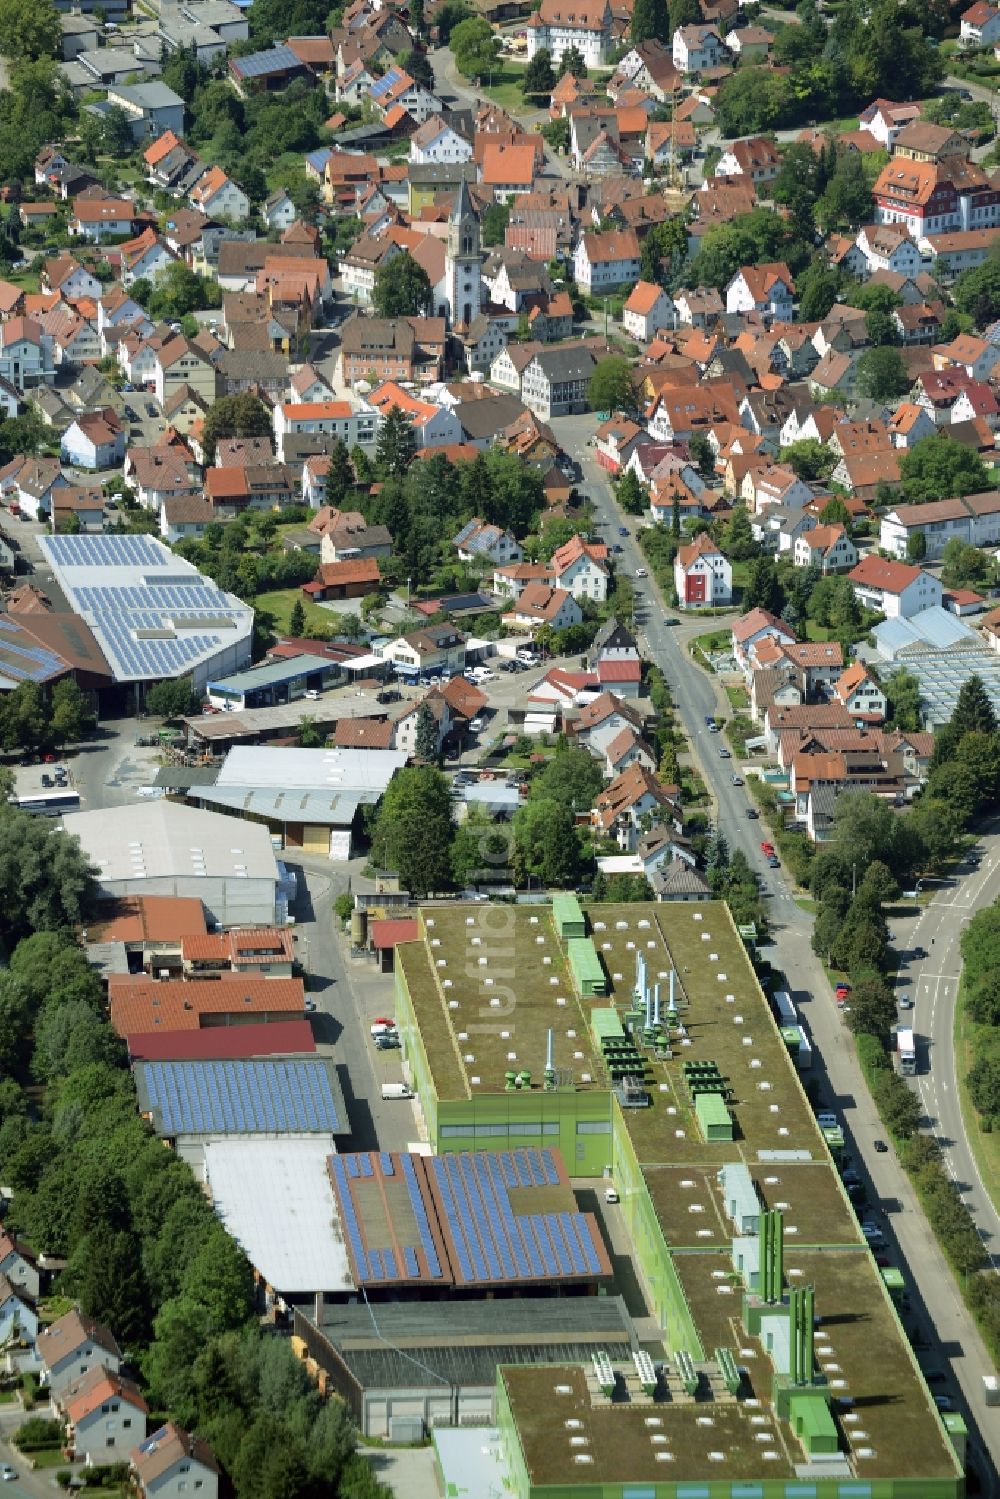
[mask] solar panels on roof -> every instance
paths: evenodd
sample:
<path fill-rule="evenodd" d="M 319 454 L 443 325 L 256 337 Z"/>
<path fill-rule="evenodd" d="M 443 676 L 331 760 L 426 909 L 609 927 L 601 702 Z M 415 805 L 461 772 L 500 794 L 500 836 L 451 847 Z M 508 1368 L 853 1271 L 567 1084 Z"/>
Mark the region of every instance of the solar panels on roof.
<path fill-rule="evenodd" d="M 289 47 L 283 45 L 235 59 L 233 65 L 241 77 L 246 78 L 261 77 L 273 73 L 299 69 L 301 65 L 299 58 Z"/>
<path fill-rule="evenodd" d="M 332 1083 L 330 1064 L 320 1057 L 303 1059 L 196 1062 L 153 1062 L 137 1064 L 135 1071 L 141 1106 L 152 1115 L 157 1134 L 168 1137 L 187 1134 L 336 1134 L 347 1125 Z"/>

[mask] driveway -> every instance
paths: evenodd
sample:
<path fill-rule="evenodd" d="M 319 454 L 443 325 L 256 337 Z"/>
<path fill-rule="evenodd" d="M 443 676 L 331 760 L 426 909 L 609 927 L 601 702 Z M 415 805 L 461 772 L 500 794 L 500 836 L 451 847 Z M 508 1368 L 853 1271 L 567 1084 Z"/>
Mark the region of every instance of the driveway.
<path fill-rule="evenodd" d="M 714 627 L 712 621 L 672 628 L 663 626 L 664 603 L 652 578 L 640 584 L 647 607 L 640 633 L 643 652 L 663 669 L 697 763 L 713 798 L 716 824 L 725 834 L 731 850 L 740 847 L 768 890 L 775 944 L 767 956 L 789 976 L 794 1000 L 815 1043 L 813 1073 L 823 1104 L 836 1112 L 873 1202 L 885 1204 L 881 1225 L 895 1251 L 893 1258 L 906 1277 L 913 1311 L 905 1319 L 911 1338 L 926 1343 L 931 1361 L 951 1364 L 959 1405 L 970 1428 L 970 1448 L 985 1479 L 984 1492 L 997 1493 L 1000 1435 L 995 1413 L 986 1409 L 982 1381 L 995 1367 L 961 1299 L 954 1278 L 929 1228 L 909 1181 L 893 1152 L 878 1154 L 873 1145 L 885 1135 L 858 1064 L 853 1041 L 835 1005 L 827 978 L 811 947 L 812 914 L 795 903 L 793 886 L 782 871 L 769 871 L 759 849 L 760 823 L 746 820 L 747 792 L 730 784 L 731 770 L 743 768 L 738 761 L 719 761 L 716 737 L 708 734 L 703 720 L 707 714 L 732 715 L 718 681 L 695 665 L 683 644 L 690 635 Z M 634 532 L 636 518 L 622 515 L 614 500 L 609 482 L 585 441 L 597 428 L 596 416 L 557 418 L 551 423 L 561 443 L 584 465 L 585 489 L 609 535 L 621 523 Z M 647 564 L 631 535 L 618 562 L 628 574 Z"/>

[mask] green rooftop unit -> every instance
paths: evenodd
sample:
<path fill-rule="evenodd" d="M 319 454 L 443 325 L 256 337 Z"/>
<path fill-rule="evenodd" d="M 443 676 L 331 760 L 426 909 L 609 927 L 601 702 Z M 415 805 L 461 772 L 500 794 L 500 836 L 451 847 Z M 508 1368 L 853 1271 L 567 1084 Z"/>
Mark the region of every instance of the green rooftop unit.
<path fill-rule="evenodd" d="M 608 982 L 606 973 L 592 941 L 588 937 L 570 938 L 567 944 L 567 952 L 570 968 L 578 991 L 582 998 L 603 997 L 608 993 Z"/>
<path fill-rule="evenodd" d="M 618 1012 L 612 1007 L 595 1007 L 590 1014 L 590 1020 L 593 1036 L 599 1045 L 609 1044 L 613 1047 L 615 1042 L 624 1043 L 627 1039 Z"/>
<path fill-rule="evenodd" d="M 731 1114 L 724 1100 L 716 1093 L 699 1093 L 695 1099 L 695 1113 L 705 1142 L 720 1141 L 733 1141 L 733 1126 Z"/>
<path fill-rule="evenodd" d="M 788 1418 L 794 1433 L 809 1456 L 830 1456 L 837 1453 L 839 1444 L 836 1426 L 829 1410 L 824 1392 L 816 1390 L 794 1390 L 789 1397 Z"/>
<path fill-rule="evenodd" d="M 553 897 L 552 912 L 557 931 L 560 937 L 566 940 L 586 937 L 586 919 L 576 896 L 572 894 L 560 894 Z"/>

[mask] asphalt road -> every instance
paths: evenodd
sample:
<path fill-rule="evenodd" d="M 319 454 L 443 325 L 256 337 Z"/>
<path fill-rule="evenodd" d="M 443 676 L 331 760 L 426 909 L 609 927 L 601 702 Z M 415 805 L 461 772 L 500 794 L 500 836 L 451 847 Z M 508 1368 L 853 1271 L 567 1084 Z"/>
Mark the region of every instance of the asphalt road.
<path fill-rule="evenodd" d="M 879 1155 L 873 1146 L 885 1136 L 857 1061 L 853 1042 L 835 1005 L 827 978 L 811 947 L 812 914 L 796 904 L 783 872 L 768 870 L 760 851 L 761 823 L 746 820 L 747 792 L 731 785 L 729 777 L 739 761 L 718 759 L 718 738 L 708 734 L 703 720 L 708 713 L 728 717 L 731 711 L 716 680 L 694 664 L 683 641 L 711 626 L 702 620 L 696 628 L 664 626 L 664 603 L 652 578 L 637 582 L 645 606 L 639 630 L 645 654 L 663 669 L 695 760 L 713 797 L 716 824 L 726 835 L 730 849 L 741 848 L 768 891 L 774 943 L 768 954 L 790 980 L 792 996 L 815 1043 L 813 1077 L 818 1082 L 823 1106 L 832 1108 L 842 1121 L 848 1150 L 852 1153 L 897 1264 L 907 1278 L 912 1309 L 904 1321 L 912 1340 L 927 1347 L 920 1355 L 925 1367 L 949 1365 L 955 1380 L 949 1390 L 970 1427 L 970 1449 L 986 1493 L 999 1494 L 1000 1438 L 995 1414 L 984 1405 L 982 1377 L 995 1369 L 960 1297 L 955 1280 L 929 1229 L 911 1186 L 893 1151 Z M 583 464 L 585 493 L 593 502 L 608 541 L 619 540 L 624 550 L 617 563 L 632 575 L 646 564 L 634 538 L 636 520 L 619 512 L 606 477 L 586 443 L 598 425 L 595 416 L 556 418 L 551 424 L 564 447 Z M 621 524 L 632 533 L 626 540 L 615 535 Z"/>
<path fill-rule="evenodd" d="M 991 905 L 1000 895 L 1000 844 L 996 831 L 985 833 L 970 865 L 960 871 L 960 879 L 946 881 L 928 904 L 892 923 L 893 942 L 902 959 L 915 947 L 927 951 L 927 959 L 901 961 L 899 985 L 908 991 L 915 1007 L 899 1017 L 911 1020 L 916 1039 L 918 1071 L 914 1084 L 923 1102 L 925 1115 L 941 1149 L 944 1165 L 956 1184 L 995 1266 L 1000 1266 L 1000 1216 L 984 1185 L 967 1135 L 959 1104 L 953 1025 L 961 963 L 960 942 L 965 926 L 978 909 Z"/>

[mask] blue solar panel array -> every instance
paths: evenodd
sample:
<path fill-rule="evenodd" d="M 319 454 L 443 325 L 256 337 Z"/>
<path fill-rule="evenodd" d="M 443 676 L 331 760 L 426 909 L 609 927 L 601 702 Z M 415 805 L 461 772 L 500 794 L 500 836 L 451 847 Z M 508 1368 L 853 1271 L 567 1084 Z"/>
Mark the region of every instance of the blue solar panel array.
<path fill-rule="evenodd" d="M 601 1266 L 586 1219 L 578 1212 L 515 1215 L 510 1204 L 509 1189 L 559 1184 L 559 1175 L 551 1151 L 528 1149 L 508 1152 L 455 1154 L 430 1158 L 430 1169 L 452 1237 L 461 1278 L 468 1283 L 599 1274 Z"/>
<path fill-rule="evenodd" d="M 180 675 L 234 641 L 229 626 L 220 631 L 205 629 L 206 616 L 225 616 L 237 624 L 232 600 L 209 579 L 188 571 L 154 538 L 143 536 L 76 536 L 45 537 L 42 541 L 54 566 L 70 570 L 62 582 L 74 608 L 81 613 L 97 634 L 102 647 L 119 680 L 153 680 Z M 168 631 L 168 638 L 142 639 L 143 631 Z M 80 577 L 93 572 L 92 585 Z"/>
<path fill-rule="evenodd" d="M 334 1155 L 330 1159 L 345 1227 L 358 1282 L 369 1280 L 369 1267 L 352 1198 L 349 1190 L 348 1177 L 358 1175 L 355 1157 Z"/>
<path fill-rule="evenodd" d="M 39 682 L 65 670 L 66 664 L 61 657 L 30 640 L 13 620 L 6 616 L 0 616 L 0 674 L 11 679 Z"/>
<path fill-rule="evenodd" d="M 269 74 L 299 69 L 302 65 L 295 53 L 286 45 L 279 45 L 260 52 L 244 56 L 234 60 L 240 76 L 246 79 L 263 77 Z"/>
<path fill-rule="evenodd" d="M 259 1060 L 204 1062 L 152 1062 L 137 1064 L 137 1077 L 159 1133 L 168 1137 L 181 1134 L 336 1133 L 345 1126 L 338 1114 L 327 1065 L 320 1057 L 297 1060 Z"/>
<path fill-rule="evenodd" d="M 376 102 L 383 98 L 396 86 L 403 76 L 402 71 L 397 67 L 391 67 L 385 75 L 374 83 L 369 90 L 370 95 Z"/>
<path fill-rule="evenodd" d="M 90 567 L 142 567 L 149 566 L 160 567 L 173 560 L 169 551 L 161 544 L 146 536 L 85 535 L 58 535 L 45 539 L 45 548 L 54 562 L 61 566 Z"/>

